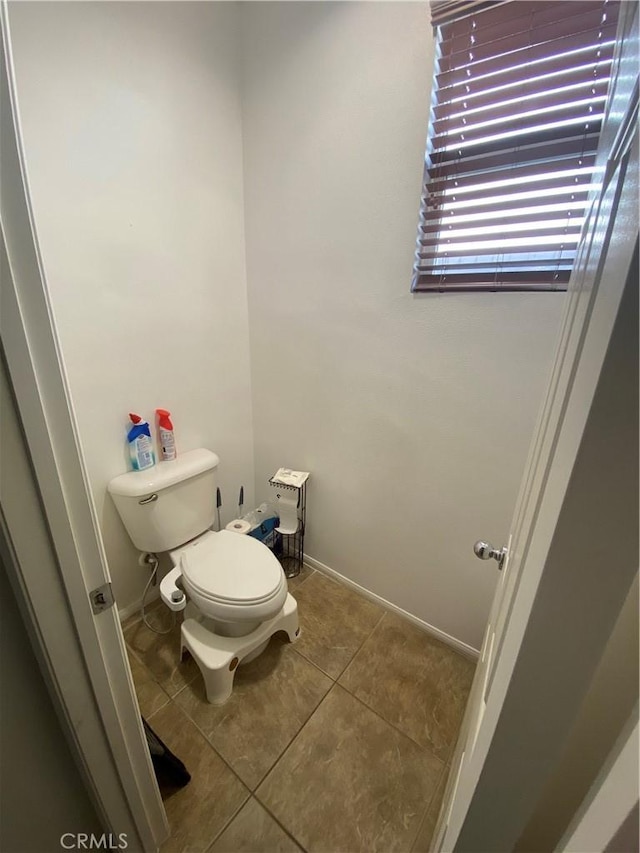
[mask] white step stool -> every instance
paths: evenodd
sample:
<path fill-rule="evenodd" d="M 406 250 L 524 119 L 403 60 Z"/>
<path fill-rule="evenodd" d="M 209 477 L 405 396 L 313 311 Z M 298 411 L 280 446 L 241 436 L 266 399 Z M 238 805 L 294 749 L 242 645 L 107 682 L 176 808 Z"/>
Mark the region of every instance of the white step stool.
<path fill-rule="evenodd" d="M 181 660 L 184 654 L 185 649 L 189 651 L 201 671 L 205 684 L 207 698 L 210 703 L 217 705 L 223 704 L 231 695 L 235 673 L 239 664 L 261 645 L 266 646 L 271 636 L 279 631 L 284 631 L 292 644 L 296 641 L 300 633 L 297 609 L 297 601 L 288 593 L 283 607 L 275 617 L 261 624 L 251 633 L 241 637 L 226 637 L 215 634 L 194 618 L 186 618 L 181 627 Z"/>

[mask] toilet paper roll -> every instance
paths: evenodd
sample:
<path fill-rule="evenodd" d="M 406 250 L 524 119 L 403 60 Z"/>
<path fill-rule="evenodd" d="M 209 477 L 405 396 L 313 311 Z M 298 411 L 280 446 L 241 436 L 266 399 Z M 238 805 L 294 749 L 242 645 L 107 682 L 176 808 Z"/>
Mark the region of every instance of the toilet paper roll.
<path fill-rule="evenodd" d="M 234 532 L 241 534 L 246 534 L 251 530 L 251 525 L 246 521 L 242 519 L 238 518 L 233 520 L 226 525 L 225 529 Z"/>
<path fill-rule="evenodd" d="M 299 490 L 295 489 L 277 489 L 275 495 L 278 513 L 280 521 L 277 531 L 285 535 L 292 535 L 298 530 L 298 517 L 297 510 Z"/>

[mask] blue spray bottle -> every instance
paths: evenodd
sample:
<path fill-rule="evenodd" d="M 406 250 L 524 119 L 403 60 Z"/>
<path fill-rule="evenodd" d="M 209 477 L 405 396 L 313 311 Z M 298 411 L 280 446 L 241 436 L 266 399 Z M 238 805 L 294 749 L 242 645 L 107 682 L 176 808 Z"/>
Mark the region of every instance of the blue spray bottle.
<path fill-rule="evenodd" d="M 155 465 L 155 457 L 149 424 L 136 414 L 130 413 L 129 417 L 133 425 L 128 432 L 127 437 L 131 462 L 133 471 L 144 470 Z"/>

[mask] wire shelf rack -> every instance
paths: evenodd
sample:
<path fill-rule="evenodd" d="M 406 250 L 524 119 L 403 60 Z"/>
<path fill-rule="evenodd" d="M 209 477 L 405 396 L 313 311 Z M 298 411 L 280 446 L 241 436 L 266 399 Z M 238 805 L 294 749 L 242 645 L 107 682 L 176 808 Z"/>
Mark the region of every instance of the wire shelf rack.
<path fill-rule="evenodd" d="M 292 578 L 299 574 L 303 563 L 304 551 L 304 540 L 306 525 L 306 481 L 300 487 L 276 482 L 272 478 L 268 481 L 270 486 L 281 491 L 294 491 L 298 493 L 297 506 L 297 514 L 298 522 L 296 532 L 289 534 L 283 533 L 276 528 L 277 535 L 273 545 L 273 551 L 280 561 L 287 578 Z"/>

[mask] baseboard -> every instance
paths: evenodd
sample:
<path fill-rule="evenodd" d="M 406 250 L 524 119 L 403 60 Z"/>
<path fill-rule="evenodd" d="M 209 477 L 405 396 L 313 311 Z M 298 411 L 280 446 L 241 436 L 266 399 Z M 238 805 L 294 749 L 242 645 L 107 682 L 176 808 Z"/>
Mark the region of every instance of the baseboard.
<path fill-rule="evenodd" d="M 121 623 L 136 613 L 139 614 L 142 606 L 142 599 L 141 599 L 133 603 L 124 607 L 118 609 L 118 616 Z M 160 598 L 159 588 L 158 587 L 156 596 L 152 593 L 149 594 L 146 601 L 146 608 L 147 608 Z"/>
<path fill-rule="evenodd" d="M 474 648 L 424 621 L 357 583 L 309 555 L 305 553 L 304 561 L 308 566 L 339 581 L 380 606 L 403 617 L 437 639 L 453 648 L 474 661 L 479 658 L 479 651 Z M 142 602 L 139 600 L 118 610 L 119 620 L 123 622 L 133 615 L 140 612 Z M 159 588 L 156 595 L 151 594 L 147 600 L 147 606 L 152 605 L 159 597 Z"/>
<path fill-rule="evenodd" d="M 442 642 L 448 645 L 467 657 L 475 661 L 479 658 L 480 651 L 429 624 L 355 582 L 307 554 L 304 554 L 304 561 L 308 566 L 336 579 L 347 586 L 353 589 L 364 597 L 378 604 L 384 608 L 399 615 Z"/>

